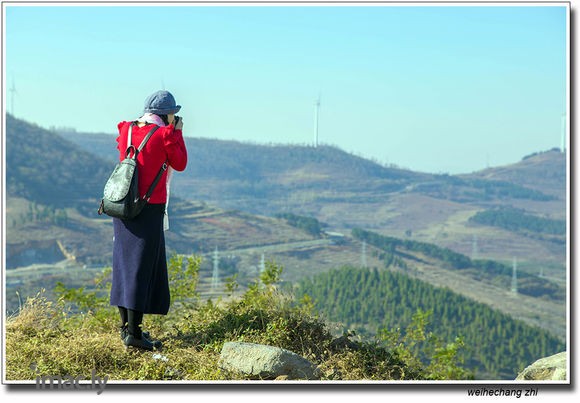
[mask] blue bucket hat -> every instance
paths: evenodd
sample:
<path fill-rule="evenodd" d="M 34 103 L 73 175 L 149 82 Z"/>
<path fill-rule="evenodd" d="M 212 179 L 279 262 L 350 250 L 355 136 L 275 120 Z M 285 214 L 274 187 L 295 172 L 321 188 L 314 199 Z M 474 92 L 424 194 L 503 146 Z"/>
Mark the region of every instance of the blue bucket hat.
<path fill-rule="evenodd" d="M 169 91 L 161 90 L 156 92 L 151 95 L 145 100 L 144 113 L 151 113 L 159 115 L 175 114 L 180 110 L 181 106 L 176 104 L 175 100 L 173 96 Z"/>

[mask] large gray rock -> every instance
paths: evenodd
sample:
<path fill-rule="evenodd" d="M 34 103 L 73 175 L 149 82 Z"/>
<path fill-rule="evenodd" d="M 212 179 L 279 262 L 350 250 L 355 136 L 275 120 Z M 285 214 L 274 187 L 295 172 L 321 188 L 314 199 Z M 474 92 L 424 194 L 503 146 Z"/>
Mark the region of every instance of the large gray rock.
<path fill-rule="evenodd" d="M 562 352 L 557 354 L 537 360 L 532 364 L 524 369 L 517 377 L 516 380 L 548 381 L 563 381 L 567 380 L 567 352 Z"/>
<path fill-rule="evenodd" d="M 221 369 L 235 373 L 241 374 L 251 379 L 275 379 L 281 377 L 288 379 L 318 379 L 319 375 L 316 366 L 306 359 L 290 351 L 281 348 L 259 344 L 240 342 L 226 342 L 222 349 L 218 365 Z"/>

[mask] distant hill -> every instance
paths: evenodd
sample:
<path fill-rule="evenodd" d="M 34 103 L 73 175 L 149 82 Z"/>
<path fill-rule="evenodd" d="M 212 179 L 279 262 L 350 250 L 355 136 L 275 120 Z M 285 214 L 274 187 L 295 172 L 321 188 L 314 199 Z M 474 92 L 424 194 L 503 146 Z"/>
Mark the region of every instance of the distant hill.
<path fill-rule="evenodd" d="M 87 208 L 88 203 L 96 203 L 102 193 L 102 186 L 114 165 L 94 156 L 93 154 L 49 131 L 15 118 L 7 113 L 6 118 L 6 168 L 7 192 L 11 195 L 25 198 L 38 203 L 53 205 L 59 207 L 75 207 L 83 209 Z"/>
<path fill-rule="evenodd" d="M 110 229 L 103 220 L 98 223 L 94 221 L 104 182 L 110 173 L 113 165 L 55 134 L 30 123 L 6 115 L 6 217 L 6 268 L 41 262 L 51 262 L 65 259 L 63 251 L 73 252 L 82 262 L 98 261 L 110 248 L 105 239 L 110 239 Z"/>
<path fill-rule="evenodd" d="M 386 235 L 407 236 L 448 247 L 462 253 L 469 253 L 473 237 L 477 236 L 481 246 L 479 253 L 487 257 L 511 259 L 501 255 L 502 245 L 513 243 L 518 248 L 509 255 L 533 256 L 536 250 L 544 260 L 561 262 L 565 255 L 559 241 L 539 239 L 517 233 L 515 243 L 510 232 L 498 233 L 469 219 L 476 213 L 499 207 L 522 209 L 527 216 L 563 220 L 566 216 L 566 169 L 564 155 L 554 150 L 536 153 L 515 164 L 489 169 L 469 175 L 433 175 L 384 166 L 329 146 L 265 145 L 197 138 L 186 138 L 190 162 L 185 172 L 176 174 L 172 188 L 172 195 L 191 201 L 267 216 L 288 213 L 314 217 L 339 231 L 360 228 L 372 229 Z M 8 192 L 35 200 L 35 192 L 59 201 L 53 181 L 58 180 L 75 192 L 61 192 L 67 204 L 74 193 L 97 199 L 103 181 L 116 158 L 115 135 L 73 132 L 52 133 L 33 125 L 22 128 L 23 123 L 8 116 L 7 128 L 16 134 L 7 136 Z M 18 132 L 28 131 L 42 140 L 41 152 L 54 146 L 58 149 L 38 162 L 36 155 L 25 151 L 11 152 L 17 145 Z M 87 156 L 87 162 L 72 170 L 73 156 Z M 50 181 L 42 176 L 49 171 L 48 164 L 56 171 Z M 60 139 L 69 140 L 68 146 L 60 146 Z M 16 171 L 13 167 L 19 166 L 18 157 L 24 165 Z M 74 143 L 86 153 L 80 152 L 70 143 Z M 52 134 L 53 144 L 46 143 Z M 73 170 L 76 174 L 68 178 Z"/>
<path fill-rule="evenodd" d="M 560 230 L 544 234 L 536 223 L 557 223 L 565 213 L 565 188 L 558 192 L 559 184 L 544 191 L 540 179 L 533 188 L 523 180 L 527 168 L 565 184 L 560 155 L 553 152 L 539 153 L 513 165 L 501 168 L 502 175 L 476 173 L 469 176 L 433 175 L 386 167 L 328 146 L 317 147 L 265 145 L 187 138 L 189 165 L 185 172 L 175 174 L 169 210 L 171 227 L 166 236 L 169 252 L 204 255 L 200 283 L 206 296 L 214 295 L 212 284 L 214 252 L 218 252 L 220 285 L 229 276 L 236 274 L 241 285 L 247 284 L 258 276 L 262 259 L 274 259 L 285 267 L 284 280 L 294 282 L 306 277 L 348 265 L 385 266 L 381 251 L 374 249 L 351 236 L 351 229 L 358 228 L 398 239 L 405 245 L 431 244 L 460 253 L 474 260 L 493 259 L 509 269 L 515 256 L 520 271 L 543 279 L 553 292 L 521 295 L 531 302 L 525 306 L 504 302 L 509 273 L 493 278 L 487 272 L 491 266 L 473 267 L 468 273 L 446 268 L 445 261 L 412 248 L 399 251 L 411 274 L 440 287 L 448 287 L 454 291 L 535 323 L 539 321 L 560 336 L 563 331 L 559 306 L 566 279 L 566 237 Z M 81 265 L 110 265 L 112 228 L 110 219 L 96 214 L 103 185 L 116 160 L 115 137 L 107 134 L 56 133 L 8 116 L 6 133 L 7 157 L 6 263 L 11 273 L 21 273 L 10 278 L 17 287 L 21 278 L 42 271 L 42 277 L 32 276 L 43 285 L 53 283 L 56 275 L 71 278 L 71 272 L 44 267 L 38 271 L 34 264 L 52 264 L 68 257 Z M 517 213 L 518 227 L 495 226 L 495 221 L 480 220 L 501 207 Z M 37 140 L 23 142 L 22 137 Z"/>
<path fill-rule="evenodd" d="M 38 263 L 49 263 L 72 256 L 81 264 L 110 264 L 112 231 L 111 219 L 106 216 L 98 216 L 97 211 L 104 184 L 115 164 L 115 160 L 102 158 L 88 150 L 99 151 L 98 141 L 85 150 L 70 141 L 70 136 L 64 137 L 56 133 L 7 115 L 6 130 L 6 160 L 7 196 L 6 211 L 7 233 L 7 251 L 6 264 L 8 268 Z M 168 249 L 179 253 L 203 253 L 211 251 L 215 248 L 228 249 L 260 244 L 277 243 L 280 238 L 285 242 L 311 240 L 312 236 L 287 224 L 284 220 L 246 214 L 239 211 L 229 211 L 212 206 L 204 202 L 187 201 L 172 195 L 169 206 L 171 230 L 166 233 Z"/>
<path fill-rule="evenodd" d="M 197 138 L 186 138 L 189 155 L 188 168 L 174 177 L 170 210 L 179 206 L 178 200 L 212 210 L 215 206 L 225 212 L 230 210 L 271 217 L 286 213 L 315 218 L 331 231 L 346 232 L 353 228 L 362 228 L 386 235 L 433 243 L 466 255 L 508 261 L 517 256 L 525 269 L 550 273 L 564 279 L 565 235 L 544 235 L 539 231 L 520 231 L 492 225 L 472 218 L 500 208 L 521 210 L 520 216 L 535 222 L 552 222 L 566 218 L 566 169 L 564 155 L 554 150 L 533 154 L 514 164 L 492 168 L 469 175 L 434 175 L 387 167 L 329 146 L 265 145 Z M 105 181 L 116 160 L 116 135 L 49 131 L 7 115 L 7 195 L 22 198 L 41 206 L 35 216 L 50 215 L 42 222 L 61 219 L 65 208 L 74 209 L 67 214 L 69 229 L 86 225 L 104 225 L 94 214 Z M 27 209 L 11 215 L 10 224 L 22 221 L 32 214 Z M 176 236 L 176 244 L 182 244 L 184 237 Z M 176 223 L 183 221 L 171 214 Z M 8 211 L 17 211 L 9 204 Z M 106 256 L 100 250 L 96 256 Z M 23 142 L 22 138 L 36 140 Z"/>
<path fill-rule="evenodd" d="M 273 216 L 288 213 L 314 217 L 336 231 L 348 231 L 353 228 L 364 228 L 388 235 L 430 242 L 470 256 L 475 248 L 480 257 L 510 261 L 515 256 L 532 262 L 532 270 L 540 270 L 539 265 L 562 265 L 565 259 L 565 238 L 538 236 L 534 234 L 500 229 L 469 220 L 475 214 L 496 208 L 513 208 L 522 210 L 526 217 L 566 220 L 566 174 L 565 155 L 555 150 L 539 152 L 511 165 L 491 168 L 468 175 L 434 175 L 384 166 L 329 146 L 267 145 L 187 137 L 186 141 L 190 158 L 187 170 L 175 176 L 171 193 L 191 201 L 202 201 L 222 208 L 239 210 L 254 214 Z M 83 148 L 103 157 L 114 155 L 115 135 L 68 132 L 61 134 Z"/>
<path fill-rule="evenodd" d="M 185 198 L 202 200 L 227 208 L 236 208 L 255 213 L 265 213 L 270 215 L 297 210 L 316 215 L 328 204 L 355 203 L 367 204 L 388 201 L 389 196 L 405 193 L 411 193 L 453 202 L 484 205 L 526 201 L 534 202 L 562 200 L 565 195 L 565 167 L 562 153 L 539 154 L 513 165 L 488 170 L 470 175 L 434 175 L 383 166 L 372 161 L 350 154 L 331 146 L 268 145 L 188 137 L 186 142 L 190 156 L 190 163 L 187 170 L 175 178 L 175 192 Z M 68 132 L 62 134 L 80 146 L 103 157 L 114 155 L 114 135 Z M 546 180 L 540 181 L 534 179 L 541 176 Z"/>
<path fill-rule="evenodd" d="M 241 142 L 187 137 L 186 142 L 190 162 L 185 172 L 176 175 L 173 192 L 185 198 L 201 200 L 226 208 L 240 209 L 248 212 L 272 215 L 298 209 L 313 200 L 314 204 L 350 199 L 358 193 L 365 202 L 372 192 L 374 196 L 402 190 L 406 185 L 430 176 L 396 168 L 387 168 L 366 159 L 349 154 L 335 147 L 327 146 L 314 147 L 291 145 L 261 145 Z M 86 150 L 90 150 L 103 157 L 115 155 L 110 149 L 116 138 L 110 135 L 67 132 L 61 134 Z"/>
<path fill-rule="evenodd" d="M 538 152 L 524 157 L 520 162 L 510 165 L 499 167 L 489 168 L 475 173 L 467 177 L 471 177 L 489 180 L 497 180 L 512 183 L 532 189 L 540 191 L 545 194 L 561 199 L 566 190 L 566 155 L 556 148 L 542 152 Z"/>

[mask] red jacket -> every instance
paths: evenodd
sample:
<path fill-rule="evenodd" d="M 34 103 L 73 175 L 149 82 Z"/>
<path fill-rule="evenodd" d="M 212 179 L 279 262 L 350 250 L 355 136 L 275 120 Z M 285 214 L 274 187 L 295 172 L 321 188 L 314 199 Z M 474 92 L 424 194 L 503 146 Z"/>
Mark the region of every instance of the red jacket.
<path fill-rule="evenodd" d="M 152 183 L 163 163 L 167 161 L 169 166 L 178 171 L 182 171 L 186 168 L 187 162 L 187 150 L 183 139 L 182 130 L 175 130 L 173 125 L 163 127 L 159 127 L 149 140 L 137 158 L 139 173 L 139 193 L 144 196 Z M 118 124 L 119 135 L 117 138 L 117 148 L 120 153 L 120 162 L 124 159 L 126 155 L 128 128 L 132 122 L 123 121 Z M 159 204 L 166 203 L 167 199 L 166 181 L 167 177 L 167 171 L 165 171 L 155 189 L 149 201 L 152 204 Z M 132 144 L 137 148 L 153 126 L 148 124 L 142 127 L 135 125 L 132 130 Z"/>

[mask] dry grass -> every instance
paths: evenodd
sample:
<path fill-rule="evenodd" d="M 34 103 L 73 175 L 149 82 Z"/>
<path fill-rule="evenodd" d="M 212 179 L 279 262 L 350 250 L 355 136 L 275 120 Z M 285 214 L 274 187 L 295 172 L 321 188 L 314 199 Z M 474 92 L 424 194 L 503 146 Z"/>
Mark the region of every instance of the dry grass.
<path fill-rule="evenodd" d="M 161 357 L 154 352 L 144 352 L 133 349 L 126 349 L 119 336 L 114 309 L 103 310 L 97 313 L 67 315 L 62 312 L 62 305 L 54 303 L 39 295 L 26 303 L 19 314 L 8 319 L 6 323 L 6 380 L 34 380 L 38 375 L 63 376 L 89 376 L 93 370 L 100 375 L 107 375 L 110 380 L 160 380 L 183 379 L 197 380 L 220 379 L 217 363 L 218 354 L 206 351 L 198 351 L 194 348 L 175 348 L 172 342 L 168 341 Z M 151 331 L 167 338 L 167 331 L 150 320 Z"/>
<path fill-rule="evenodd" d="M 176 303 L 167 316 L 146 315 L 142 327 L 163 343 L 163 350 L 151 352 L 125 348 L 120 338 L 116 308 L 109 306 L 107 299 L 84 294 L 84 292 L 64 292 L 56 302 L 48 300 L 42 293 L 27 300 L 18 315 L 9 318 L 6 323 L 6 381 L 33 381 L 39 376 L 64 377 L 89 376 L 93 373 L 113 381 L 128 380 L 171 381 L 223 381 L 245 377 L 223 373 L 218 366 L 219 356 L 224 343 L 230 341 L 244 341 L 280 347 L 295 352 L 319 366 L 323 374 L 322 380 L 354 380 L 433 379 L 434 374 L 428 372 L 414 359 L 406 361 L 410 354 L 399 345 L 395 353 L 375 341 L 351 341 L 345 336 L 335 339 L 329 325 L 322 319 L 314 314 L 312 301 L 304 300 L 296 305 L 290 295 L 280 291 L 276 285 L 282 272 L 282 267 L 268 261 L 259 281 L 253 284 L 238 298 L 229 297 L 216 303 L 187 299 Z M 194 274 L 173 281 L 172 295 L 179 297 L 198 281 Z M 192 274 L 199 269 L 200 259 L 189 258 L 184 272 Z M 74 298 L 91 307 L 80 313 L 71 312 L 67 307 L 74 306 Z M 180 259 L 170 259 L 170 277 L 182 271 L 172 270 L 184 265 Z"/>
<path fill-rule="evenodd" d="M 125 348 L 119 337 L 113 310 L 97 313 L 65 315 L 60 311 L 62 307 L 39 296 L 26 303 L 19 315 L 8 319 L 6 326 L 6 381 L 33 381 L 39 376 L 89 376 L 92 372 L 111 381 L 142 380 L 155 381 L 211 381 L 244 380 L 240 376 L 222 373 L 218 367 L 219 353 L 224 342 L 230 340 L 253 342 L 280 346 L 297 352 L 319 364 L 326 380 L 381 379 L 393 379 L 399 372 L 383 359 L 384 349 L 369 355 L 369 349 L 331 351 L 332 338 L 320 321 L 299 314 L 253 307 L 237 302 L 226 309 L 211 305 L 188 313 L 179 321 L 163 323 L 157 320 L 149 320 L 144 325 L 153 335 L 159 335 L 164 344 L 162 352 L 146 352 Z"/>

